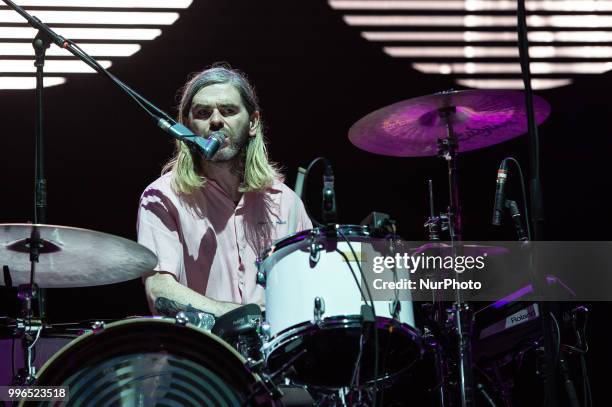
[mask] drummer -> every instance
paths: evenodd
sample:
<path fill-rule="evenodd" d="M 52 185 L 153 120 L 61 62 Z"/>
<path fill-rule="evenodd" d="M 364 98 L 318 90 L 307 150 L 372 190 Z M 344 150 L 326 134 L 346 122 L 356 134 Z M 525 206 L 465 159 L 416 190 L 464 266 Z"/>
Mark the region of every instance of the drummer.
<path fill-rule="evenodd" d="M 175 154 L 162 170 L 162 175 L 145 189 L 141 197 L 138 215 L 138 242 L 153 251 L 158 256 L 158 263 L 153 272 L 145 277 L 146 293 L 152 313 L 174 317 L 179 311 L 196 309 L 219 316 L 247 303 L 264 304 L 264 289 L 256 284 L 256 259 L 273 241 L 295 232 L 313 227 L 299 198 L 284 182 L 277 165 L 269 161 L 264 135 L 261 112 L 254 89 L 243 73 L 224 65 L 217 65 L 194 75 L 182 89 L 177 119 L 197 134 L 206 137 L 216 131 L 224 133 L 225 141 L 211 160 L 206 160 L 182 141 L 177 141 Z"/>

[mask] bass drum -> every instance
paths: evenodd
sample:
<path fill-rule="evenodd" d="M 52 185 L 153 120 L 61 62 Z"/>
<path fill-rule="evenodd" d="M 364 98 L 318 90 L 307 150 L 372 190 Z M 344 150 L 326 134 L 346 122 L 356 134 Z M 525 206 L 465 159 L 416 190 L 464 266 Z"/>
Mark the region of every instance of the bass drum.
<path fill-rule="evenodd" d="M 247 368 L 243 357 L 220 339 L 205 331 L 189 325 L 178 324 L 174 319 L 150 317 L 123 320 L 77 338 L 59 352 L 43 366 L 35 384 L 39 386 L 67 386 L 69 390 L 69 402 L 29 402 L 24 405 L 101 406 L 214 406 L 223 407 L 246 406 L 275 406 L 260 379 Z"/>

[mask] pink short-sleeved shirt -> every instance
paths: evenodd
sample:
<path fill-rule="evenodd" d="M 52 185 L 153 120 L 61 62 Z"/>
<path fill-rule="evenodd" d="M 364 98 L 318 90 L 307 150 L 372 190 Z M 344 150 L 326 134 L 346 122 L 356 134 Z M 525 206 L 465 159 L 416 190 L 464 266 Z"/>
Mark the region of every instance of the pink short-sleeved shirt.
<path fill-rule="evenodd" d="M 138 242 L 153 251 L 159 257 L 155 270 L 173 274 L 178 282 L 212 299 L 244 304 L 263 302 L 265 289 L 256 284 L 256 258 L 275 241 L 295 232 L 312 228 L 312 224 L 306 213 L 303 203 L 295 193 L 280 181 L 276 182 L 264 192 L 245 192 L 237 205 L 214 181 L 209 180 L 201 190 L 187 197 L 179 197 L 171 188 L 171 173 L 166 173 L 148 186 L 142 195 L 138 215 Z"/>

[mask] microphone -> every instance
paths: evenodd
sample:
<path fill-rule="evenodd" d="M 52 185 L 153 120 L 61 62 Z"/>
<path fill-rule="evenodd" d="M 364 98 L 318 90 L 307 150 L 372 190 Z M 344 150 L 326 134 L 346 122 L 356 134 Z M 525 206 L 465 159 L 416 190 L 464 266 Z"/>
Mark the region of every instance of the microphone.
<path fill-rule="evenodd" d="M 210 160 L 216 153 L 224 142 L 225 136 L 222 132 L 218 131 L 213 132 L 208 138 L 201 137 L 195 134 L 185 126 L 180 123 L 173 123 L 160 117 L 157 124 L 160 128 L 168 133 L 174 138 L 188 142 L 190 146 L 199 149 L 205 159 Z"/>
<path fill-rule="evenodd" d="M 331 164 L 327 160 L 323 177 L 322 204 L 322 218 L 324 223 L 335 223 L 337 218 L 336 203 L 334 185 L 334 176 Z"/>
<path fill-rule="evenodd" d="M 505 184 L 507 180 L 508 174 L 508 169 L 507 160 L 503 159 L 497 173 L 496 188 L 494 208 L 492 219 L 492 224 L 498 226 L 501 224 L 501 219 L 503 214 L 503 210 L 505 205 Z"/>
<path fill-rule="evenodd" d="M 210 160 L 217 152 L 219 150 L 225 139 L 225 135 L 220 131 L 212 132 L 208 138 L 196 137 L 195 142 L 200 149 L 205 159 Z"/>
<path fill-rule="evenodd" d="M 515 201 L 508 199 L 506 199 L 505 205 L 510 211 L 511 216 L 514 222 L 515 229 L 518 237 L 518 241 L 527 241 L 528 237 L 523 227 L 521 216 L 522 216 Z"/>

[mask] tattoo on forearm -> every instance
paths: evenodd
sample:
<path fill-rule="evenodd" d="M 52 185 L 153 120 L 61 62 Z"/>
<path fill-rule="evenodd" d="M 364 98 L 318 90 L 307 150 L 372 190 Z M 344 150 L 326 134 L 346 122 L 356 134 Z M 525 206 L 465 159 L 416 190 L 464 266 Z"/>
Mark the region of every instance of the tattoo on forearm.
<path fill-rule="evenodd" d="M 175 317 L 178 312 L 185 311 L 206 312 L 195 308 L 189 304 L 186 305 L 169 299 L 164 297 L 158 297 L 155 301 L 155 309 L 159 314 L 170 317 Z"/>

